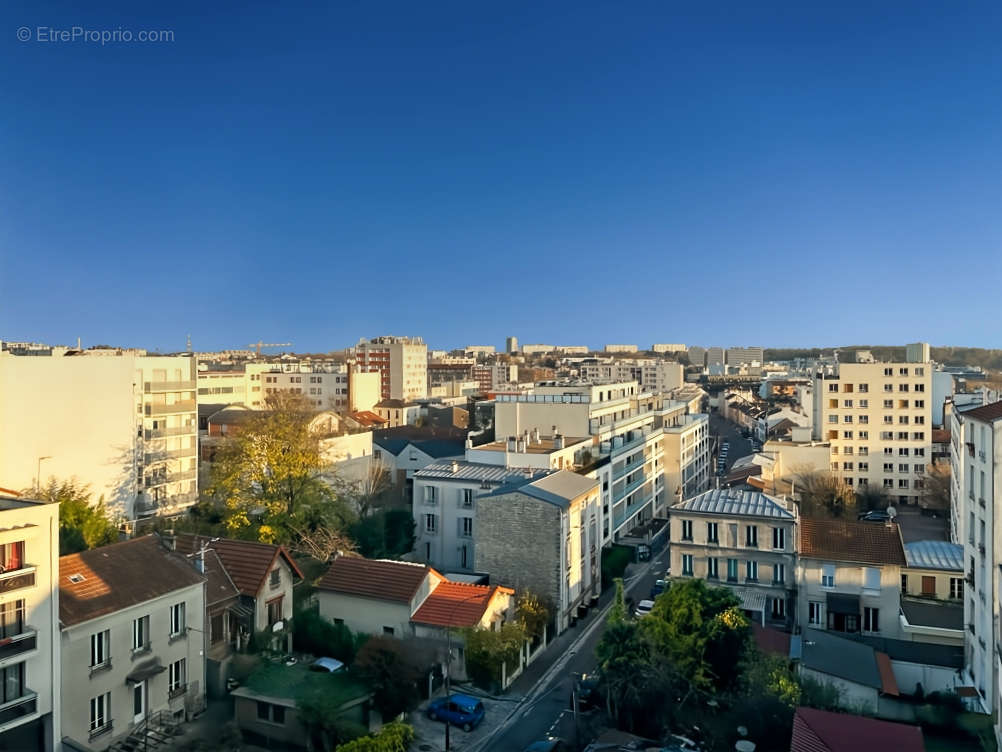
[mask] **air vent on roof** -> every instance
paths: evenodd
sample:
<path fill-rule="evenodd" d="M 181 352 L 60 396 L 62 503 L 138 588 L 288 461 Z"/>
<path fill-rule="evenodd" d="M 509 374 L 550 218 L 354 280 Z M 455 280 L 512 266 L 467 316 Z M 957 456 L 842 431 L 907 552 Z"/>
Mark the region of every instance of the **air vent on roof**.
<path fill-rule="evenodd" d="M 83 575 L 78 573 L 75 573 L 68 576 L 69 581 L 75 584 L 82 582 L 86 579 Z"/>

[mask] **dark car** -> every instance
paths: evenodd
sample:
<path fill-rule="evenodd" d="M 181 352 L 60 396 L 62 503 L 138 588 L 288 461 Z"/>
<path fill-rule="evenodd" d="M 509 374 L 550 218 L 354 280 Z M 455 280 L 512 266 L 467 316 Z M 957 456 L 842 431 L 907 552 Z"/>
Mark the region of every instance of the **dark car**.
<path fill-rule="evenodd" d="M 665 580 L 661 579 L 657 579 L 655 583 L 650 592 L 650 599 L 653 600 L 659 595 L 665 591 L 667 587 Z"/>
<path fill-rule="evenodd" d="M 891 515 L 887 512 L 883 510 L 873 510 L 861 513 L 857 516 L 858 521 L 877 522 L 887 522 L 891 520 Z"/>
<path fill-rule="evenodd" d="M 577 697 L 579 711 L 584 712 L 596 707 L 602 706 L 602 699 L 598 691 L 599 683 L 598 676 L 586 674 L 582 674 L 576 681 L 575 686 Z M 573 710 L 573 696 L 572 696 L 569 707 Z"/>
<path fill-rule="evenodd" d="M 562 739 L 554 737 L 550 737 L 546 739 L 534 742 L 525 748 L 524 752 L 567 752 L 569 748 L 566 742 Z"/>
<path fill-rule="evenodd" d="M 451 696 L 435 699 L 428 705 L 427 714 L 431 720 L 439 720 L 459 727 L 468 732 L 477 726 L 484 719 L 485 711 L 483 704 L 475 697 L 462 694 L 452 694 Z"/>

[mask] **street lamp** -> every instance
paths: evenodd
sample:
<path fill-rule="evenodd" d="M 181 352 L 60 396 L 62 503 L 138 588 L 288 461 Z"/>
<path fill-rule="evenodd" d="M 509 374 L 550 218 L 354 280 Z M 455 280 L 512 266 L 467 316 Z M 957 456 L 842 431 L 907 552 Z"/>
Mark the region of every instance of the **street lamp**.
<path fill-rule="evenodd" d="M 51 459 L 51 456 L 39 456 L 37 460 L 35 486 L 36 492 L 40 491 L 40 467 L 43 460 Z"/>
<path fill-rule="evenodd" d="M 477 593 L 466 597 L 457 601 L 450 610 L 449 616 L 446 628 L 447 634 L 447 656 L 445 670 L 445 693 L 447 702 L 451 692 L 451 683 L 450 679 L 452 654 L 452 628 L 453 618 L 458 607 L 468 601 L 478 598 L 484 598 L 485 594 Z M 445 724 L 445 752 L 450 751 L 450 724 L 447 718 Z"/>

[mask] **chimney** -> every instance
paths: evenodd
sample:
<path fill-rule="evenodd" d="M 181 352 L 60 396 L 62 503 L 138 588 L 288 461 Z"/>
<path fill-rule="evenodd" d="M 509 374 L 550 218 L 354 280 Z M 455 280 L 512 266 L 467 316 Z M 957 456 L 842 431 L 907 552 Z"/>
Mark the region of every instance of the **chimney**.
<path fill-rule="evenodd" d="M 519 453 L 524 453 L 526 450 L 526 443 L 525 438 L 519 438 L 517 441 L 517 447 L 516 451 Z"/>
<path fill-rule="evenodd" d="M 538 427 L 533 429 L 532 438 L 532 443 L 537 444 L 541 443 L 541 436 Z"/>
<path fill-rule="evenodd" d="M 458 461 L 454 460 L 451 463 L 451 472 L 455 474 L 459 471 L 459 465 Z"/>
<path fill-rule="evenodd" d="M 200 549 L 196 554 L 194 563 L 197 571 L 201 574 L 205 573 L 204 549 Z"/>
<path fill-rule="evenodd" d="M 473 443 L 471 438 L 467 437 L 465 441 L 465 449 L 469 450 L 473 448 Z"/>
<path fill-rule="evenodd" d="M 517 443 L 516 437 L 510 435 L 507 439 L 507 451 L 512 452 L 516 451 L 516 441 Z"/>
<path fill-rule="evenodd" d="M 554 450 L 559 450 L 564 448 L 564 439 L 563 434 L 555 433 L 553 437 L 553 446 Z"/>
<path fill-rule="evenodd" d="M 174 529 L 165 529 L 160 535 L 162 545 L 169 551 L 176 551 L 176 539 Z"/>

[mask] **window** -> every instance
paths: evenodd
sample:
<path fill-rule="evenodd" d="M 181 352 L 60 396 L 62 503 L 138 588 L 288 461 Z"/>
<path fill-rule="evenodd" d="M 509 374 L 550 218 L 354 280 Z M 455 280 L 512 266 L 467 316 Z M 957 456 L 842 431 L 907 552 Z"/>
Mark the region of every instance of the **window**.
<path fill-rule="evenodd" d="M 279 725 L 284 725 L 285 719 L 285 707 L 265 702 L 257 701 L 257 716 L 258 720 Z"/>
<path fill-rule="evenodd" d="M 901 595 L 907 595 L 908 587 L 908 578 L 907 574 L 902 573 L 901 576 Z"/>
<path fill-rule="evenodd" d="M 773 527 L 772 532 L 772 548 L 778 550 L 785 550 L 785 529 L 781 527 Z"/>
<path fill-rule="evenodd" d="M 707 560 L 707 579 L 719 579 L 718 559 L 714 557 L 709 557 Z"/>
<path fill-rule="evenodd" d="M 852 440 L 853 438 L 853 432 L 851 431 L 843 431 L 843 439 L 848 440 Z"/>
<path fill-rule="evenodd" d="M 434 514 L 424 514 L 425 527 L 425 531 L 432 534 L 436 533 L 437 529 L 437 516 Z"/>
<path fill-rule="evenodd" d="M 461 503 L 463 507 L 469 508 L 473 506 L 473 489 L 466 488 L 461 491 L 462 494 Z"/>
<path fill-rule="evenodd" d="M 748 525 L 746 528 L 746 546 L 751 547 L 757 547 L 758 543 L 757 536 L 757 526 L 753 525 Z"/>
<path fill-rule="evenodd" d="M 843 416 L 843 423 L 848 424 L 852 424 L 853 422 L 853 416 L 849 414 L 847 414 Z"/>
<path fill-rule="evenodd" d="M 185 659 L 183 658 L 169 664 L 168 683 L 169 696 L 173 697 L 184 690 L 186 685 L 185 674 L 186 670 Z"/>
<path fill-rule="evenodd" d="M 893 407 L 893 400 L 883 400 L 882 405 L 884 409 L 892 409 Z"/>
<path fill-rule="evenodd" d="M 171 606 L 170 611 L 170 636 L 180 635 L 185 629 L 185 604 L 182 602 Z"/>
<path fill-rule="evenodd" d="M 899 448 L 898 451 L 898 455 L 901 456 L 909 456 L 909 449 L 907 448 Z"/>
<path fill-rule="evenodd" d="M 395 632 L 395 628 L 388 626 L 383 626 L 383 634 L 387 636 L 393 636 Z"/>
<path fill-rule="evenodd" d="M 24 541 L 17 541 L 0 545 L 0 571 L 5 572 L 13 571 L 24 567 Z"/>
<path fill-rule="evenodd" d="M 833 414 L 829 414 L 828 419 L 828 423 L 833 424 L 837 424 L 838 422 L 838 416 Z"/>
<path fill-rule="evenodd" d="M 809 624 L 812 625 L 819 625 L 823 624 L 823 603 L 818 601 L 810 601 L 808 610 Z"/>
<path fill-rule="evenodd" d="M 857 466 L 858 470 L 861 472 L 868 472 L 868 462 L 859 462 Z"/>
<path fill-rule="evenodd" d="M 718 530 L 718 523 L 714 522 L 708 522 L 707 525 L 707 541 L 710 543 L 719 543 Z"/>
<path fill-rule="evenodd" d="M 90 668 L 102 667 L 110 664 L 110 630 L 106 630 L 91 635 L 91 657 Z"/>
<path fill-rule="evenodd" d="M 919 383 L 914 385 L 914 391 L 917 392 L 924 393 L 924 384 Z"/>
<path fill-rule="evenodd" d="M 862 430 L 858 432 L 858 438 L 861 440 L 868 440 L 868 430 Z M 866 447 L 860 447 L 860 454 L 866 454 Z"/>
<path fill-rule="evenodd" d="M 269 583 L 270 589 L 276 589 L 280 587 L 281 581 L 281 573 L 278 567 L 270 572 L 269 579 Z"/>
<path fill-rule="evenodd" d="M 750 560 L 746 562 L 746 581 L 757 582 L 758 578 L 758 562 Z"/>
<path fill-rule="evenodd" d="M 887 393 L 893 392 L 893 384 L 884 384 L 883 386 L 883 390 L 886 394 Z"/>
<path fill-rule="evenodd" d="M 887 478 L 883 479 L 883 487 L 886 488 L 893 488 L 893 479 L 892 479 Z"/>
<path fill-rule="evenodd" d="M 908 392 L 909 390 L 909 385 L 906 383 L 901 383 L 903 384 L 899 384 L 899 392 Z"/>
<path fill-rule="evenodd" d="M 863 567 L 863 586 L 865 590 L 880 590 L 880 569 L 875 567 Z"/>
<path fill-rule="evenodd" d="M 693 556 L 690 554 L 682 554 L 682 574 L 690 576 L 693 574 Z"/>
<path fill-rule="evenodd" d="M 886 474 L 887 473 L 893 472 L 894 468 L 894 467 L 893 463 L 884 463 L 883 466 L 883 470 Z"/>
<path fill-rule="evenodd" d="M 785 598 L 777 598 L 775 597 L 771 599 L 771 610 L 772 618 L 777 619 L 785 619 L 785 607 L 786 603 Z"/>
<path fill-rule="evenodd" d="M 850 462 L 843 462 L 842 465 L 842 470 L 845 471 L 850 471 L 854 469 L 854 463 Z"/>
<path fill-rule="evenodd" d="M 863 393 L 868 393 L 868 383 L 860 383 L 862 384 L 858 384 L 858 392 Z"/>
<path fill-rule="evenodd" d="M 271 600 L 266 603 L 267 609 L 267 613 L 268 625 L 271 626 L 283 620 L 283 602 L 284 596 L 280 596 Z"/>
<path fill-rule="evenodd" d="M 879 632 L 879 609 L 874 607 L 864 607 L 863 612 L 863 632 Z"/>
<path fill-rule="evenodd" d="M 773 582 L 777 584 L 781 584 L 785 583 L 785 564 L 775 564 L 773 567 Z"/>
<path fill-rule="evenodd" d="M 922 576 L 921 581 L 921 594 L 924 596 L 935 596 L 936 592 L 936 578 L 933 576 Z"/>
<path fill-rule="evenodd" d="M 437 487 L 433 486 L 424 486 L 424 499 L 425 503 L 431 504 L 435 504 L 437 501 Z"/>
<path fill-rule="evenodd" d="M 859 400 L 858 405 L 860 409 L 868 409 L 868 399 L 863 399 Z"/>
<path fill-rule="evenodd" d="M 862 424 L 868 424 L 868 416 L 866 415 L 860 415 L 859 418 L 859 423 Z"/>
<path fill-rule="evenodd" d="M 963 579 L 959 578 L 950 578 L 950 599 L 961 599 L 963 596 Z"/>
<path fill-rule="evenodd" d="M 727 580 L 730 582 L 736 582 L 738 578 L 738 559 L 727 559 Z"/>
<path fill-rule="evenodd" d="M 149 615 L 133 620 L 133 638 L 132 649 L 134 652 L 139 651 L 144 651 L 150 647 L 149 623 Z"/>
<path fill-rule="evenodd" d="M 835 588 L 835 564 L 822 564 L 821 586 L 825 588 Z"/>
<path fill-rule="evenodd" d="M 92 737 L 108 729 L 111 727 L 110 707 L 110 692 L 90 699 L 90 721 L 89 728 Z"/>
<path fill-rule="evenodd" d="M 852 408 L 853 406 L 853 400 L 851 399 L 847 399 L 843 401 L 843 407 L 848 408 Z"/>
<path fill-rule="evenodd" d="M 25 600 L 21 600 L 11 601 L 0 605 L 0 639 L 3 639 L 21 634 L 24 630 Z"/>
<path fill-rule="evenodd" d="M 462 517 L 460 520 L 460 536 L 465 537 L 472 537 L 473 533 L 473 517 Z"/>
<path fill-rule="evenodd" d="M 681 520 L 682 534 L 682 541 L 692 541 L 692 520 Z"/>
<path fill-rule="evenodd" d="M 914 407 L 919 409 L 924 408 L 924 400 L 915 400 L 914 403 Z"/>
<path fill-rule="evenodd" d="M 839 383 L 829 383 L 828 390 L 831 393 L 836 393 L 839 391 L 838 384 Z"/>

